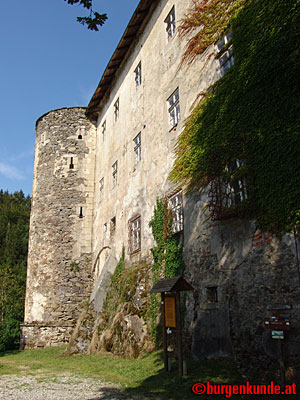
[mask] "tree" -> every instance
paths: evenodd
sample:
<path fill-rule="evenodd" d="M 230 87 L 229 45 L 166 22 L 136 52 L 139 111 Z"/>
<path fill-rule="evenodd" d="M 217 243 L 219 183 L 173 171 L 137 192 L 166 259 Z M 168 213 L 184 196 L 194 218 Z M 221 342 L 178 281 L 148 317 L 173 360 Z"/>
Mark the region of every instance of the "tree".
<path fill-rule="evenodd" d="M 102 26 L 107 19 L 107 13 L 101 14 L 93 10 L 92 0 L 65 0 L 63 1 L 67 1 L 67 3 L 72 5 L 78 3 L 88 10 L 89 10 L 89 16 L 85 17 L 77 17 L 77 21 L 83 25 L 87 25 L 88 29 L 92 30 L 97 31 L 99 30 L 98 26 Z"/>
<path fill-rule="evenodd" d="M 19 344 L 20 325 L 23 321 L 26 279 L 27 257 L 30 205 L 31 200 L 29 196 L 25 197 L 22 191 L 11 194 L 0 189 L 0 351 L 17 348 Z"/>

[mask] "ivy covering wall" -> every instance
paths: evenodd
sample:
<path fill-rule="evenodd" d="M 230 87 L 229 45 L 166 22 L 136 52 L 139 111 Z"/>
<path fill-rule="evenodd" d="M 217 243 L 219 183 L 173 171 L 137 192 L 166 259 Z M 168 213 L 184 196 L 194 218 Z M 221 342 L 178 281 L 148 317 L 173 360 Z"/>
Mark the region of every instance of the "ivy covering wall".
<path fill-rule="evenodd" d="M 234 173 L 236 178 L 246 179 L 247 199 L 235 206 L 234 215 L 255 220 L 261 229 L 279 234 L 292 229 L 296 223 L 299 228 L 300 214 L 300 82 L 299 76 L 300 66 L 300 0 L 277 0 L 267 1 L 247 0 L 242 8 L 230 19 L 225 31 L 231 29 L 235 60 L 234 64 L 197 105 L 186 122 L 185 128 L 178 140 L 176 152 L 176 160 L 170 176 L 171 180 L 186 186 L 187 191 L 198 193 L 217 182 L 227 183 L 235 177 L 228 173 L 228 165 L 238 159 L 246 160 L 245 164 Z M 219 35 L 221 31 L 215 25 L 215 21 L 211 21 L 212 30 Z M 240 6 L 241 2 L 229 1 Z M 209 18 L 205 22 L 209 27 Z M 226 3 L 224 0 L 216 3 Z M 213 208 L 217 204 L 210 204 Z"/>

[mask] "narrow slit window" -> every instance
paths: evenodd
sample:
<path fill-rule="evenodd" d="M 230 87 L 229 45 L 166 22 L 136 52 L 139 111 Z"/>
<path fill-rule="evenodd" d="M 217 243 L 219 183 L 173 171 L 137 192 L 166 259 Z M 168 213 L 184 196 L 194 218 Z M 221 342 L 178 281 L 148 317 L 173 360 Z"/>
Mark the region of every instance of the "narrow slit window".
<path fill-rule="evenodd" d="M 85 127 L 81 127 L 79 128 L 78 139 L 81 140 L 82 139 L 85 132 Z"/>
<path fill-rule="evenodd" d="M 80 207 L 79 216 L 79 218 L 83 218 L 84 217 L 83 212 L 83 207 Z"/>
<path fill-rule="evenodd" d="M 110 221 L 110 235 L 113 236 L 116 230 L 116 217 L 113 217 Z"/>
<path fill-rule="evenodd" d="M 72 156 L 70 159 L 69 169 L 74 169 L 74 165 L 73 158 Z"/>

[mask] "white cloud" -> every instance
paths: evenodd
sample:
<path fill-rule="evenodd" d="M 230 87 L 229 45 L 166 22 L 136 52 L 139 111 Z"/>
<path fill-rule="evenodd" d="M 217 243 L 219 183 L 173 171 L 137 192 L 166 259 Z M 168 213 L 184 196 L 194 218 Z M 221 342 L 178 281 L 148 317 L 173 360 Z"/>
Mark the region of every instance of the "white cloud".
<path fill-rule="evenodd" d="M 0 162 L 0 174 L 1 174 L 7 178 L 9 179 L 22 180 L 24 179 L 24 177 L 22 173 L 16 168 L 5 163 Z"/>
<path fill-rule="evenodd" d="M 26 151 L 25 151 L 14 156 L 12 156 L 8 159 L 11 161 L 14 161 L 26 158 L 31 157 L 34 155 L 34 148 L 31 149 Z"/>

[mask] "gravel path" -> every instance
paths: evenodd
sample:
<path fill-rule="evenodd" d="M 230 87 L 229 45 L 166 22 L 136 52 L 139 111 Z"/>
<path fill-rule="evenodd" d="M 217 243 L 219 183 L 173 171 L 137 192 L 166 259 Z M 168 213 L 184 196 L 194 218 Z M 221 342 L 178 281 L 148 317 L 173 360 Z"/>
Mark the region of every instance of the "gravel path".
<path fill-rule="evenodd" d="M 35 377 L 8 375 L 0 376 L 0 400 L 10 399 L 17 400 L 133 400 L 133 398 L 123 393 L 114 385 L 101 382 L 89 378 L 69 377 Z M 140 399 L 146 399 L 148 396 L 141 396 Z"/>

